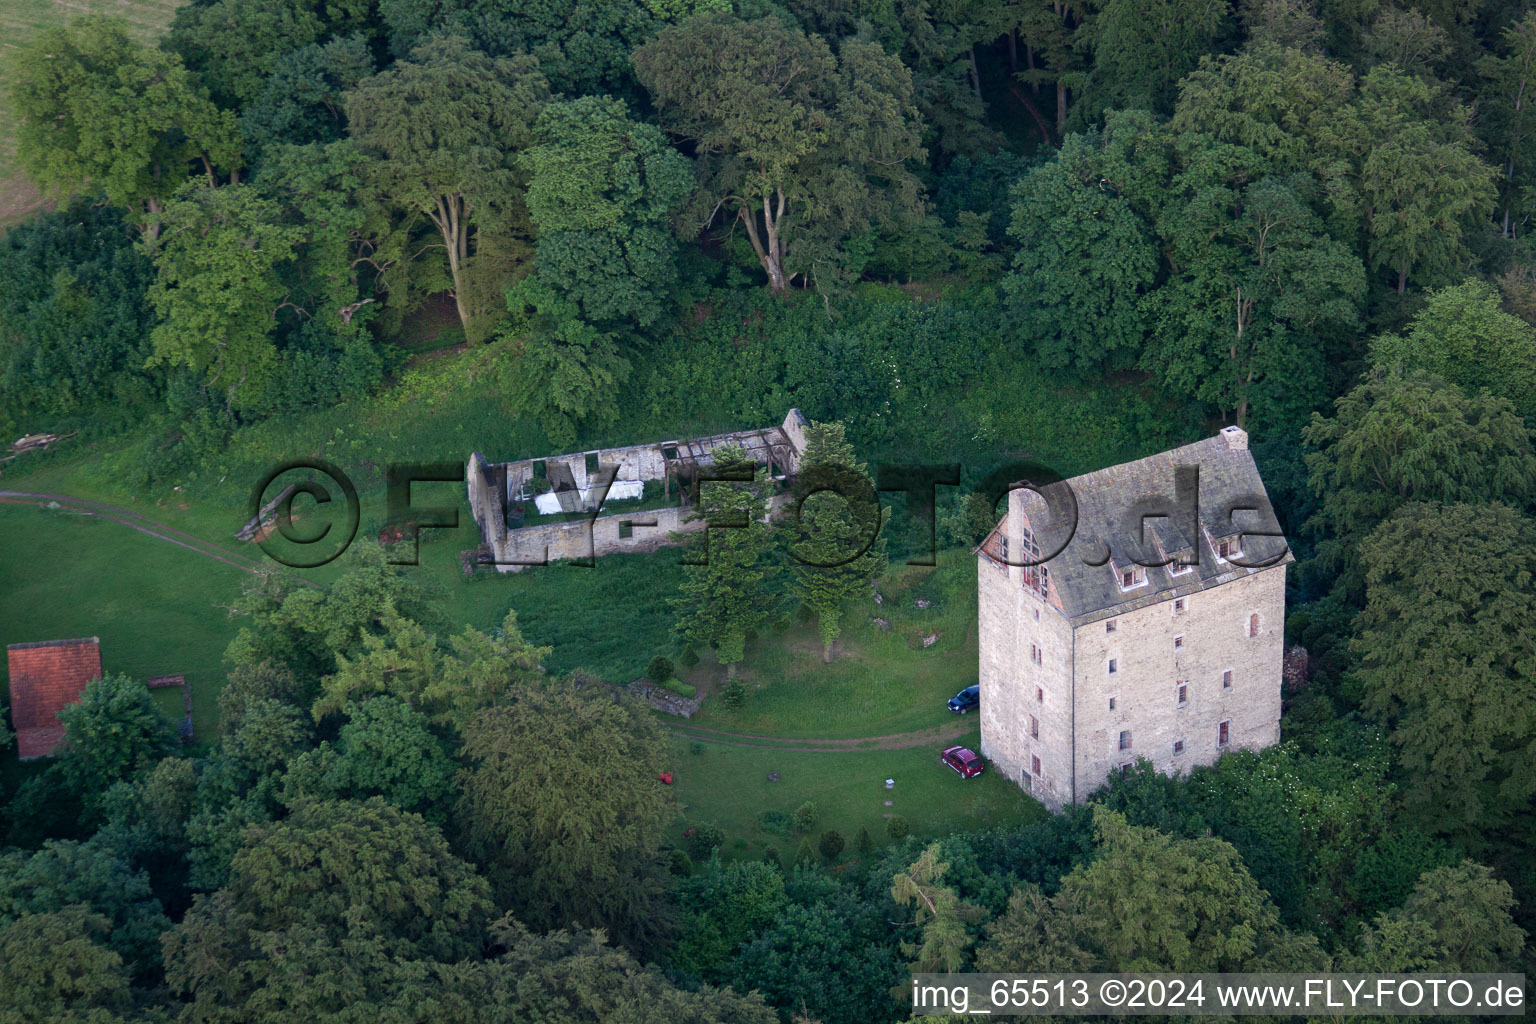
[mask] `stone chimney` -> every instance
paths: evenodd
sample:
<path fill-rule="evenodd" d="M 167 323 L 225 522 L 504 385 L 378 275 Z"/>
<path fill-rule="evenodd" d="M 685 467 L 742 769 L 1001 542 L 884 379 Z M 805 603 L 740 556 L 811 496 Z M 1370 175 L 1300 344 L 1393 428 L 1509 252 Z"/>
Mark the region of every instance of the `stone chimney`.
<path fill-rule="evenodd" d="M 1243 428 L 1234 425 L 1222 428 L 1219 433 L 1226 441 L 1229 449 L 1236 451 L 1243 451 L 1248 449 L 1248 435 Z"/>

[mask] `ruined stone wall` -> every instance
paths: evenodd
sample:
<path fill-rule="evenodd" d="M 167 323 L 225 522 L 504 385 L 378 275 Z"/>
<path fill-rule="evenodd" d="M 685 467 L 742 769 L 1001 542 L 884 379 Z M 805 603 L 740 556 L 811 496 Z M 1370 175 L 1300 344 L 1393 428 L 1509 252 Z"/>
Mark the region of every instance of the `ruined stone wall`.
<path fill-rule="evenodd" d="M 688 534 L 706 528 L 702 520 L 688 521 L 695 510 L 691 507 L 668 507 L 644 511 L 619 512 L 597 517 L 535 525 L 513 530 L 503 530 L 492 548 L 500 572 L 517 572 L 529 566 L 564 560 L 588 559 L 614 553 L 636 553 L 652 551 L 679 543 L 671 534 Z M 770 517 L 792 498 L 782 493 L 769 498 Z"/>
<path fill-rule="evenodd" d="M 586 518 L 507 529 L 505 509 L 523 493 L 532 491 L 535 477 L 575 487 L 574 496 L 590 490 L 596 477 L 617 466 L 613 481 L 667 480 L 669 467 L 681 460 L 667 458 L 668 451 L 689 443 L 668 441 L 489 465 L 479 453 L 472 455 L 465 470 L 470 503 L 484 543 L 489 547 L 501 572 L 517 571 L 527 565 L 562 560 L 591 558 L 614 552 L 644 552 L 672 543 L 668 535 L 702 529 L 704 524 L 684 522 L 693 510 L 676 506 L 641 512 L 627 512 L 616 502 L 615 510 L 592 521 Z M 775 441 L 774 461 L 793 473 L 804 448 L 806 420 L 798 409 L 791 409 L 777 431 L 783 435 Z M 701 439 L 706 443 L 728 443 L 732 437 L 762 434 L 773 438 L 775 427 L 759 431 L 744 431 Z M 782 495 L 770 499 L 770 509 L 780 508 L 788 496 Z M 674 479 L 670 490 L 674 497 L 680 484 Z M 758 451 L 760 463 L 769 453 Z"/>
<path fill-rule="evenodd" d="M 483 541 L 494 549 L 505 542 L 506 525 L 504 499 L 499 480 L 480 452 L 471 453 L 466 466 L 466 481 L 467 495 L 472 513 L 479 528 Z"/>

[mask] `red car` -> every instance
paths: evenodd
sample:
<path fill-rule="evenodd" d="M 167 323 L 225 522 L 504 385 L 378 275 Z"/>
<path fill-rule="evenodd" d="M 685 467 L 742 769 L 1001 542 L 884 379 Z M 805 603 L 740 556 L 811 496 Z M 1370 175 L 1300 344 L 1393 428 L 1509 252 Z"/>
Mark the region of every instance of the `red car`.
<path fill-rule="evenodd" d="M 975 753 L 969 749 L 961 746 L 954 746 L 944 750 L 940 756 L 941 763 L 949 766 L 964 778 L 971 778 L 980 774 L 985 770 L 985 765 L 982 759 Z"/>

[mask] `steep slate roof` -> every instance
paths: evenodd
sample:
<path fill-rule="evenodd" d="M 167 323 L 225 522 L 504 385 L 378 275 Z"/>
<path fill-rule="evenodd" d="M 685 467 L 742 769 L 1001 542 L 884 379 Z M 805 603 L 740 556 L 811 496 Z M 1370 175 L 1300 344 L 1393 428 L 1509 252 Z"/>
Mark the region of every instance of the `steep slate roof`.
<path fill-rule="evenodd" d="M 57 717 L 59 711 L 78 700 L 86 684 L 102 674 L 98 638 L 89 638 L 14 644 L 7 647 L 12 720 L 16 730 L 18 757 L 23 760 L 50 755 L 64 736 L 64 727 Z"/>
<path fill-rule="evenodd" d="M 1161 600 L 1193 593 L 1294 560 L 1282 537 L 1256 537 L 1252 531 L 1279 533 L 1279 526 L 1247 444 L 1246 433 L 1230 426 L 1211 438 L 1135 461 L 1078 476 L 1067 481 L 1077 505 L 1077 527 L 1065 549 L 1047 562 L 1052 602 L 1077 624 L 1116 615 Z M 1071 523 L 1057 522 L 1034 492 L 1017 492 L 1035 513 L 1032 527 L 1043 552 L 1059 547 Z M 1181 467 L 1198 468 L 1198 514 L 1189 516 L 1193 502 L 1175 505 L 1175 470 Z M 1171 557 L 1177 563 L 1197 562 L 1190 571 L 1174 575 L 1168 571 L 1178 564 L 1145 566 L 1146 584 L 1122 591 L 1118 572 L 1137 567 L 1135 559 L 1152 564 Z M 1217 559 L 1214 543 L 1246 533 L 1238 560 L 1254 564 L 1247 568 Z M 977 550 L 994 561 L 1002 561 L 999 537 L 1005 526 L 1001 523 Z M 1158 508 L 1170 514 L 1141 519 Z"/>

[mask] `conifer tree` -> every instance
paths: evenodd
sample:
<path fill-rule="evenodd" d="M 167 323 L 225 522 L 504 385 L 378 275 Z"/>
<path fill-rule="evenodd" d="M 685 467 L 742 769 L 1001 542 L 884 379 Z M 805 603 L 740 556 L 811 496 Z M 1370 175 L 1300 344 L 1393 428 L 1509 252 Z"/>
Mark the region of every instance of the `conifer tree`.
<path fill-rule="evenodd" d="M 740 447 L 716 448 L 708 473 L 714 478 L 700 482 L 698 511 L 688 520 L 705 522 L 680 588 L 682 593 L 674 603 L 679 616 L 674 630 L 686 642 L 711 646 L 732 680 L 744 655 L 748 636 L 768 617 L 771 607 L 768 583 L 777 568 L 767 562 L 771 540 L 767 524 L 764 486 L 753 462 Z"/>
<path fill-rule="evenodd" d="M 871 584 L 887 567 L 880 506 L 864 465 L 857 462 L 841 423 L 813 423 L 805 430 L 806 446 L 800 464 L 795 494 L 802 499 L 791 543 L 794 591 L 817 617 L 823 645 L 823 661 L 831 662 L 833 644 L 840 633 L 842 604 L 847 600 L 870 592 Z"/>

